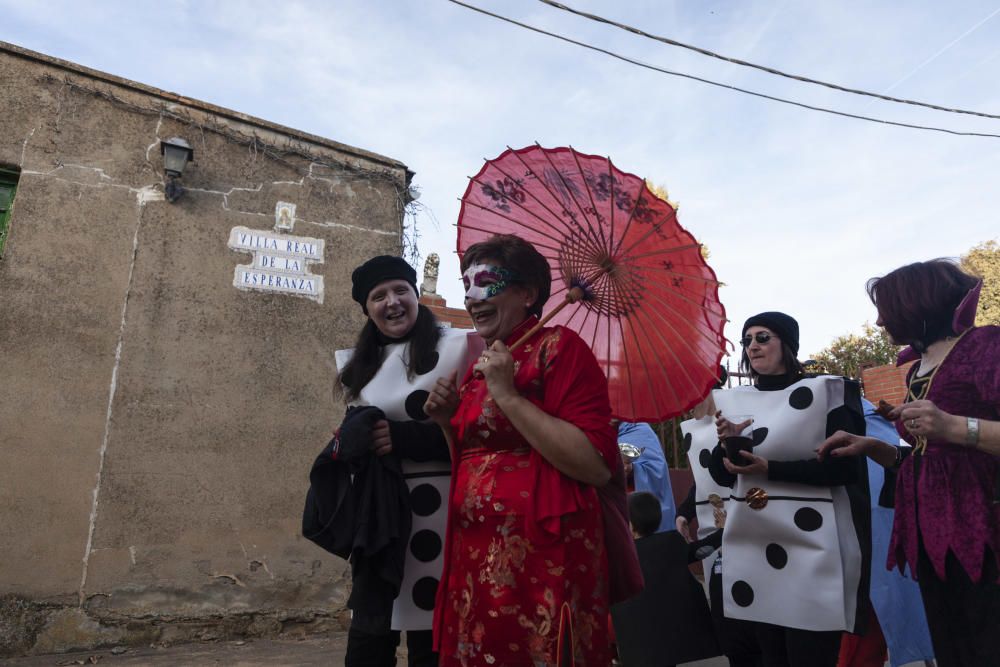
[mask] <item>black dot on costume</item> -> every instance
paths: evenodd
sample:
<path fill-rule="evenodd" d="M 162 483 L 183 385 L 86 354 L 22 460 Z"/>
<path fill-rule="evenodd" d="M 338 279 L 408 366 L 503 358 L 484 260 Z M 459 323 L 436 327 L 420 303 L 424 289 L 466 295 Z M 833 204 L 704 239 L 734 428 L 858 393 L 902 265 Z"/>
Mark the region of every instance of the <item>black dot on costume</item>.
<path fill-rule="evenodd" d="M 410 548 L 411 552 L 415 558 L 422 562 L 429 562 L 434 560 L 441 553 L 442 547 L 442 541 L 439 535 L 435 531 L 425 529 L 416 532 L 412 537 L 410 543 Z"/>
<path fill-rule="evenodd" d="M 435 598 L 439 582 L 438 579 L 431 577 L 424 577 L 416 581 L 412 589 L 412 598 L 415 606 L 426 611 L 430 611 L 434 609 Z"/>
<path fill-rule="evenodd" d="M 425 390 L 415 390 L 409 394 L 405 400 L 405 411 L 410 418 L 416 421 L 422 421 L 428 419 L 428 415 L 424 412 L 423 407 L 430 393 Z"/>
<path fill-rule="evenodd" d="M 692 434 L 689 433 L 684 435 L 683 442 L 683 452 L 686 454 L 690 449 L 692 445 Z"/>
<path fill-rule="evenodd" d="M 440 357 L 437 351 L 433 350 L 428 354 L 418 360 L 415 368 L 416 374 L 423 375 L 431 371 L 437 366 Z"/>
<path fill-rule="evenodd" d="M 702 467 L 708 469 L 711 463 L 711 454 L 708 449 L 703 449 L 699 455 L 699 462 Z"/>
<path fill-rule="evenodd" d="M 768 434 L 768 428 L 762 427 L 753 430 L 752 434 L 753 446 L 755 447 L 761 444 L 766 438 Z"/>
<path fill-rule="evenodd" d="M 813 403 L 813 393 L 811 389 L 807 387 L 799 387 L 792 392 L 789 398 L 789 403 L 791 407 L 801 410 L 808 408 Z"/>
<path fill-rule="evenodd" d="M 773 568 L 778 569 L 784 568 L 788 560 L 788 555 L 785 549 L 777 543 L 769 543 L 766 548 L 765 553 L 767 561 Z"/>
<path fill-rule="evenodd" d="M 754 602 L 754 592 L 747 582 L 740 580 L 734 583 L 731 590 L 733 599 L 736 604 L 742 607 L 748 607 Z"/>
<path fill-rule="evenodd" d="M 418 516 L 430 516 L 440 508 L 442 500 L 440 493 L 432 484 L 422 484 L 412 489 L 410 493 L 410 504 L 412 512 Z"/>
<path fill-rule="evenodd" d="M 804 531 L 809 532 L 817 530 L 822 526 L 823 520 L 822 515 L 814 509 L 806 507 L 796 511 L 794 515 L 794 522 L 797 527 Z"/>

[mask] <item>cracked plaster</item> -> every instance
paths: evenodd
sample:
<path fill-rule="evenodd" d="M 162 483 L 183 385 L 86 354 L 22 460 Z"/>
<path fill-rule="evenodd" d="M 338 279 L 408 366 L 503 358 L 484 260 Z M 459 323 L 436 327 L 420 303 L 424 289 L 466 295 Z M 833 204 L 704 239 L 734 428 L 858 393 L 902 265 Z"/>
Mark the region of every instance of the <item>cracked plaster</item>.
<path fill-rule="evenodd" d="M 0 525 L 0 592 L 22 596 L 47 620 L 33 647 L 56 650 L 149 636 L 149 619 L 202 623 L 203 633 L 281 633 L 286 627 L 320 627 L 344 608 L 349 580 L 345 565 L 297 535 L 309 464 L 343 410 L 332 398 L 332 349 L 348 346 L 362 320 L 346 289 L 352 267 L 374 254 L 399 252 L 406 168 L 319 143 L 202 103 L 165 102 L 155 91 L 22 56 L 0 45 L 0 83 L 15 101 L 0 121 L 0 162 L 22 168 L 7 252 L 0 262 L 0 339 L 4 339 L 6 383 L 0 389 L 0 445 L 8 462 L 0 472 L 0 504 L 19 510 Z M 319 266 L 332 296 L 323 305 L 279 295 L 241 292 L 230 284 L 239 257 L 225 246 L 232 226 L 271 229 L 275 201 L 295 202 L 297 221 L 338 251 Z M 197 155 L 181 179 L 187 192 L 175 205 L 164 202 L 159 139 L 176 135 L 191 139 Z"/>

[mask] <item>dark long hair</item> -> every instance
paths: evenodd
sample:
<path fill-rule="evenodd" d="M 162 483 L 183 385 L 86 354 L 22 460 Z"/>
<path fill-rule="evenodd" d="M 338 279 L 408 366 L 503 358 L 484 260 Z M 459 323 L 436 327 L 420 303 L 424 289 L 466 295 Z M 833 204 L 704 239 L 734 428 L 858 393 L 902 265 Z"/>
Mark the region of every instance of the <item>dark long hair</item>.
<path fill-rule="evenodd" d="M 919 352 L 923 352 L 930 344 L 956 334 L 953 328 L 954 312 L 971 289 L 978 283 L 978 279 L 964 272 L 951 260 L 939 258 L 924 262 L 918 262 L 903 266 L 882 277 L 876 277 L 869 280 L 866 287 L 870 299 L 877 309 L 884 327 L 896 343 L 910 345 Z"/>
<path fill-rule="evenodd" d="M 779 341 L 781 345 L 782 355 L 782 362 L 785 368 L 786 375 L 796 377 L 800 377 L 804 375 L 805 371 L 803 366 L 789 345 L 783 340 L 775 336 Z M 749 376 L 752 383 L 756 385 L 760 376 L 751 366 L 746 347 L 742 352 L 739 366 L 742 373 Z"/>
<path fill-rule="evenodd" d="M 394 341 L 384 338 L 369 317 L 359 333 L 352 356 L 339 375 L 337 387 L 342 387 L 346 403 L 356 399 L 364 388 L 378 372 L 384 360 L 384 347 Z M 408 337 L 407 369 L 409 378 L 433 368 L 437 361 L 436 347 L 441 335 L 440 327 L 432 312 L 422 304 L 418 304 L 418 311 L 416 321 Z"/>

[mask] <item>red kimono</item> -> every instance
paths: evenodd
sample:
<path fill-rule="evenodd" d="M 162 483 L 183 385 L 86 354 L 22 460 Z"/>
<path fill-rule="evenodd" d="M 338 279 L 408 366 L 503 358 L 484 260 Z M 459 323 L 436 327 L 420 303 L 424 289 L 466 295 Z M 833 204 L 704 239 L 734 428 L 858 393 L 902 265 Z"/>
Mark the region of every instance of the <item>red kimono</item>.
<path fill-rule="evenodd" d="M 568 664 L 571 655 L 576 667 L 609 665 L 612 656 L 606 629 L 609 610 L 608 558 L 605 550 L 602 511 L 595 488 L 573 480 L 556 470 L 516 431 L 489 395 L 486 382 L 469 374 L 460 389 L 460 404 L 453 420 L 456 448 L 445 552 L 445 565 L 435 611 L 435 633 L 442 665 L 488 665 L 493 667 Z M 563 327 L 543 328 L 512 354 L 517 392 L 549 414 L 575 425 L 587 435 L 612 471 L 620 465 L 605 378 L 588 346 L 573 332 Z M 530 317 L 507 338 L 508 346 L 538 320 Z"/>

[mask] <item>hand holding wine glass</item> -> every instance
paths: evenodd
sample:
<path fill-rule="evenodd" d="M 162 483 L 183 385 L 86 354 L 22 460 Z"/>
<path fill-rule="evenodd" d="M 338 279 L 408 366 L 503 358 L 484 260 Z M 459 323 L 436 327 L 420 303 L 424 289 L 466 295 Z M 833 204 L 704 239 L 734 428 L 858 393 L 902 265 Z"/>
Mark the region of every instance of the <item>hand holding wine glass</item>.
<path fill-rule="evenodd" d="M 718 436 L 723 443 L 726 450 L 728 459 L 735 465 L 746 465 L 746 460 L 740 455 L 741 451 L 751 452 L 753 447 L 753 427 L 754 419 L 753 415 L 733 415 L 732 418 L 723 417 L 720 410 L 716 415 L 716 423 Z"/>

